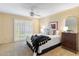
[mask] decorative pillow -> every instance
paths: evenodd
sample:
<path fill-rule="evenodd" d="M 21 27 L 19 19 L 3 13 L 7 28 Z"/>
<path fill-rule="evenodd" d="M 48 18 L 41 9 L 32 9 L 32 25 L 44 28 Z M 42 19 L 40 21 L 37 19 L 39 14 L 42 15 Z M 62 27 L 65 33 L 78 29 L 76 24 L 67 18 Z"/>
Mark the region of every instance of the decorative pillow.
<path fill-rule="evenodd" d="M 53 30 L 53 35 L 56 35 L 56 30 Z"/>
<path fill-rule="evenodd" d="M 57 30 L 52 30 L 50 33 L 50 35 L 58 35 L 59 33 L 59 31 Z"/>

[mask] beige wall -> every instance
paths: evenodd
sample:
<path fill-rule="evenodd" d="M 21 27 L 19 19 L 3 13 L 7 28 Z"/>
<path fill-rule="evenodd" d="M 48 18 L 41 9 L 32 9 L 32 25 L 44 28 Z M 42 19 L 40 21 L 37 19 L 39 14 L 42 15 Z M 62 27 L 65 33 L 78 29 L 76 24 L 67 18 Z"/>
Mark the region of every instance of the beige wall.
<path fill-rule="evenodd" d="M 13 35 L 14 37 L 13 32 L 13 25 L 14 19 L 23 20 L 21 19 L 26 20 L 30 20 L 33 21 L 33 28 L 34 28 L 33 32 L 35 33 L 39 33 L 39 20 L 34 18 L 21 16 L 11 14 L 5 13 L 0 13 L 0 44 L 5 43 L 13 42 L 14 41 L 13 37 L 14 39 Z M 33 19 L 34 20 L 32 20 L 32 19 Z"/>
<path fill-rule="evenodd" d="M 50 22 L 54 21 L 58 21 L 58 28 L 60 32 L 60 34 L 63 30 L 64 25 L 64 21 L 70 16 L 74 16 L 77 17 L 78 23 L 77 22 L 77 27 L 78 37 L 79 35 L 79 7 L 76 7 L 65 11 L 59 12 L 61 13 L 55 13 L 57 14 L 46 16 L 48 17 L 41 18 L 40 23 L 41 21 L 40 26 L 44 26 Z M 79 36 L 77 40 L 78 49 L 79 51 Z"/>
<path fill-rule="evenodd" d="M 0 13 L 0 44 L 3 43 L 12 42 L 13 40 L 13 33 L 12 35 L 13 31 L 13 21 L 11 19 L 12 17 L 7 14 L 4 14 Z"/>
<path fill-rule="evenodd" d="M 58 21 L 58 28 L 60 32 L 63 30 L 64 22 L 67 18 L 67 17 L 72 16 L 79 17 L 79 7 L 76 7 L 65 11 L 59 12 L 61 13 L 55 13 L 57 14 L 46 16 L 48 17 L 41 18 L 40 23 L 41 21 L 40 25 L 43 26 L 44 26 L 50 22 L 54 21 Z M 52 13 L 52 12 L 51 11 L 51 13 Z M 78 18 L 78 20 L 79 20 L 79 19 Z"/>
<path fill-rule="evenodd" d="M 34 28 L 34 32 L 33 30 L 34 34 L 38 34 L 40 31 L 40 20 L 39 19 L 35 19 L 33 22 Z"/>

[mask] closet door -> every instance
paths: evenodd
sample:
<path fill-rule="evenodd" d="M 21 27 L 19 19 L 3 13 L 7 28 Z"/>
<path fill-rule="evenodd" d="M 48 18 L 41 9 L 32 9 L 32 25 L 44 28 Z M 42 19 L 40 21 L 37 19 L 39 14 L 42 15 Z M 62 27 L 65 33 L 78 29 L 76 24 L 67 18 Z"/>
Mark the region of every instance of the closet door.
<path fill-rule="evenodd" d="M 14 20 L 14 41 L 26 40 L 26 36 L 33 33 L 33 27 L 32 29 L 33 25 L 32 27 L 32 21 L 28 20 Z"/>

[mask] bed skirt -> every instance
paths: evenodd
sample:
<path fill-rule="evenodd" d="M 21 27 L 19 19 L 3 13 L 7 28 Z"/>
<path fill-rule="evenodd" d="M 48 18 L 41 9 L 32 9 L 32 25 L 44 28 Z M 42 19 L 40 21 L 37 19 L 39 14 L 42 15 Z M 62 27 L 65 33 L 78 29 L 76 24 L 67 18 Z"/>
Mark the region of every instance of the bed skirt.
<path fill-rule="evenodd" d="M 37 53 L 38 56 L 43 54 L 57 47 L 61 45 L 61 43 L 59 43 L 55 45 L 50 47 L 43 50 L 42 49 L 42 53 Z M 30 47 L 32 51 L 34 51 L 32 47 L 28 41 L 27 44 L 29 47 Z"/>

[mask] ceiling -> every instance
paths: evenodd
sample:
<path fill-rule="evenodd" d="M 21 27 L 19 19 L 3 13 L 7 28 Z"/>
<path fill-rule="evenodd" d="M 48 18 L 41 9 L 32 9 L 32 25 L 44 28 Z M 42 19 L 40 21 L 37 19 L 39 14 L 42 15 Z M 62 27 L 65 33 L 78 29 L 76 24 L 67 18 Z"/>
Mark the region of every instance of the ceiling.
<path fill-rule="evenodd" d="M 49 15 L 54 14 L 58 12 L 65 11 L 63 10 L 69 9 L 74 7 L 79 6 L 79 4 L 75 3 L 0 3 L 0 12 L 3 12 L 15 14 L 25 16 L 30 16 L 30 14 L 29 14 L 31 10 L 30 11 L 31 8 L 34 9 L 34 12 L 42 17 L 48 16 Z"/>

